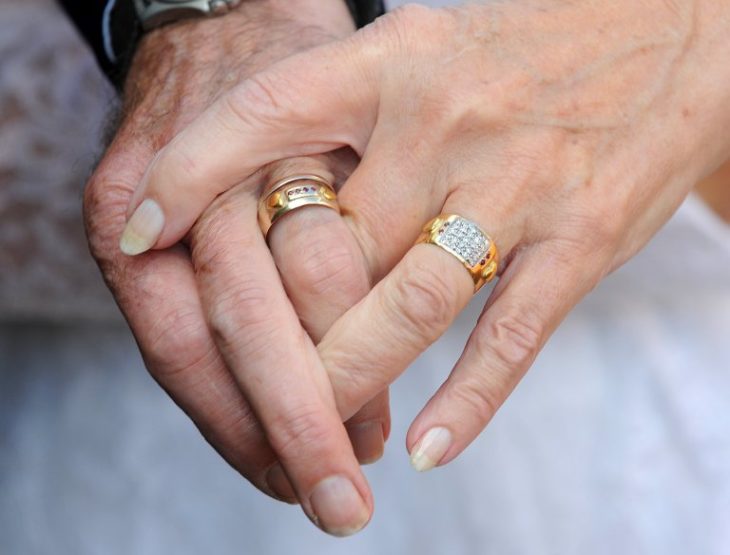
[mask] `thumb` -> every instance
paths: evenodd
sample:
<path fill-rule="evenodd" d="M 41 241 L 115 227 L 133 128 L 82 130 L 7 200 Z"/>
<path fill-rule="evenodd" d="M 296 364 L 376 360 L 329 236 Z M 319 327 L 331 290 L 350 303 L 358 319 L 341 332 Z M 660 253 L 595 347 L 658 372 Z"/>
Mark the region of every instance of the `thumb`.
<path fill-rule="evenodd" d="M 293 56 L 246 80 L 223 95 L 158 153 L 148 168 L 131 200 L 127 215 L 129 219 L 119 245 L 125 254 L 136 255 L 153 248 L 166 248 L 180 240 L 215 197 L 248 178 L 260 168 L 277 160 L 326 152 L 348 145 L 359 153 L 363 152 L 375 124 L 378 104 L 377 61 L 382 58 L 372 47 L 362 48 L 356 36 Z"/>

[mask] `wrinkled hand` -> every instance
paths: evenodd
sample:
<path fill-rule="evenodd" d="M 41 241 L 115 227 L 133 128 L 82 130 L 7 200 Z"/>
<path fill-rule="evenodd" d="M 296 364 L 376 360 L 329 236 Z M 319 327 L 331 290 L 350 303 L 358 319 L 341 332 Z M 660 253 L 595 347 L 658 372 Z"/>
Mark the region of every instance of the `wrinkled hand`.
<path fill-rule="evenodd" d="M 344 427 L 335 407 L 331 386 L 314 346 L 334 320 L 368 292 L 369 283 L 361 252 L 340 217 L 331 210 L 312 208 L 289 215 L 271 231 L 271 253 L 256 224 L 255 212 L 262 185 L 284 176 L 301 173 L 331 174 L 339 183 L 351 172 L 358 157 L 345 150 L 328 156 L 288 160 L 271 165 L 247 179 L 208 210 L 184 245 L 131 259 L 117 248 L 131 194 L 154 155 L 224 91 L 283 57 L 353 32 L 352 24 L 341 0 L 334 0 L 329 11 L 322 2 L 312 11 L 311 0 L 302 0 L 303 6 L 273 2 L 246 3 L 226 17 L 179 24 L 150 33 L 140 46 L 127 82 L 123 121 L 100 166 L 88 184 L 84 205 L 90 248 L 133 331 L 150 372 L 227 461 L 265 493 L 293 502 L 298 497 L 308 515 L 327 531 L 341 535 L 364 525 L 372 510 L 371 495 L 352 449 L 363 463 L 379 458 L 389 431 L 387 392 L 379 395 Z M 214 142 L 205 147 L 210 153 L 221 146 Z M 317 13 L 317 24 L 306 19 Z M 274 258 L 283 274 L 280 281 Z"/>
<path fill-rule="evenodd" d="M 696 181 L 728 156 L 730 115 L 730 5 L 710 0 L 683 1 L 556 2 L 546 0 L 503 2 L 443 10 L 412 7 L 390 14 L 352 37 L 288 59 L 231 90 L 171 142 L 148 169 L 130 207 L 130 215 L 144 198 L 157 203 L 166 219 L 146 243 L 160 249 L 176 243 L 215 196 L 272 160 L 350 146 L 363 160 L 340 193 L 340 201 L 377 284 L 369 295 L 334 324 L 318 347 L 330 375 L 341 414 L 346 417 L 393 380 L 446 329 L 472 296 L 473 282 L 456 258 L 433 245 L 412 246 L 423 224 L 439 213 L 456 213 L 473 220 L 494 237 L 504 259 L 502 276 L 451 375 L 412 424 L 408 440 L 415 466 L 421 470 L 450 461 L 466 447 L 494 415 L 568 311 L 605 276 L 637 252 L 674 212 Z M 212 137 L 222 145 L 209 156 L 200 154 Z"/>

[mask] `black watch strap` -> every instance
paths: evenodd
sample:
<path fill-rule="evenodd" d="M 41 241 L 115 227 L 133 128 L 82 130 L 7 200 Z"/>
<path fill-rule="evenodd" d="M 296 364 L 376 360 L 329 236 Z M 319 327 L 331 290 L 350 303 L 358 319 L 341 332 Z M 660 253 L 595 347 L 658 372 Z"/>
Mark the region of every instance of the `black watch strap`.
<path fill-rule="evenodd" d="M 93 50 L 101 69 L 117 89 L 121 90 L 130 63 L 142 34 L 142 29 L 135 10 L 133 0 L 58 0 Z M 345 0 L 358 27 L 366 25 L 385 12 L 384 0 Z"/>
<path fill-rule="evenodd" d="M 370 23 L 375 19 L 385 13 L 384 0 L 345 0 L 352 14 L 354 20 L 358 28 L 362 27 Z"/>

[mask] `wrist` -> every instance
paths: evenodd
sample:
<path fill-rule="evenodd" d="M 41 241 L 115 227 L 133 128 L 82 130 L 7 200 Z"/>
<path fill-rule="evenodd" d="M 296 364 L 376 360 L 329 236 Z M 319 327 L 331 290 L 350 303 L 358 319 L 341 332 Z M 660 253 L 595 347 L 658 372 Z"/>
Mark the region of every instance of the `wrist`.
<path fill-rule="evenodd" d="M 124 89 L 124 112 L 129 114 L 150 94 L 156 95 L 155 104 L 173 106 L 181 103 L 204 103 L 247 76 L 291 54 L 354 33 L 354 23 L 343 0 L 245 0 L 238 6 L 224 16 L 183 20 L 148 32 L 142 39 L 130 66 Z"/>
<path fill-rule="evenodd" d="M 210 47 L 223 43 L 227 39 L 243 32 L 247 34 L 265 34 L 273 27 L 287 23 L 300 27 L 313 27 L 335 38 L 342 38 L 354 31 L 354 22 L 343 0 L 243 0 L 240 4 L 224 15 L 183 20 L 150 31 L 142 38 L 141 45 L 162 37 L 167 46 L 189 49 L 189 45 L 201 44 Z"/>

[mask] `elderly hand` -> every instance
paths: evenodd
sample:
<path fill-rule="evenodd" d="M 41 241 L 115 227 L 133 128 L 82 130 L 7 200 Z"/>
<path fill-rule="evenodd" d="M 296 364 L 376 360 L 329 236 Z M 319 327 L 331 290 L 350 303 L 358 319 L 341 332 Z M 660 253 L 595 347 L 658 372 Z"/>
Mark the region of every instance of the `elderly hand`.
<path fill-rule="evenodd" d="M 313 345 L 339 316 L 368 292 L 369 283 L 362 255 L 342 219 L 333 211 L 315 208 L 290 214 L 272 230 L 269 251 L 255 222 L 256 201 L 262 185 L 286 175 L 315 172 L 342 181 L 358 160 L 350 150 L 323 157 L 294 159 L 276 163 L 243 182 L 206 212 L 184 246 L 135 258 L 123 255 L 117 248 L 131 194 L 156 152 L 221 94 L 248 76 L 293 53 L 351 33 L 354 29 L 342 1 L 318 2 L 314 11 L 310 0 L 286 4 L 275 2 L 245 3 L 227 17 L 182 23 L 152 32 L 142 43 L 128 79 L 123 124 L 86 190 L 85 211 L 90 245 L 105 278 L 131 326 L 151 374 L 191 418 L 223 457 L 262 491 L 291 502 L 299 498 L 306 513 L 325 530 L 338 535 L 363 527 L 373 510 L 370 491 L 357 463 L 378 459 L 390 428 L 386 390 L 343 426 L 336 409 L 331 385 Z M 282 272 L 283 284 L 275 268 L 274 258 Z"/>
<path fill-rule="evenodd" d="M 180 239 L 214 197 L 273 160 L 351 146 L 363 160 L 342 190 L 339 198 L 377 284 L 368 296 L 336 322 L 319 345 L 319 353 L 331 377 L 341 415 L 347 417 L 401 373 L 417 355 L 441 335 L 472 296 L 474 284 L 458 259 L 434 245 L 412 245 L 425 222 L 440 213 L 458 214 L 474 222 L 493 237 L 503 256 L 503 273 L 454 371 L 412 424 L 407 441 L 415 467 L 423 470 L 452 460 L 475 438 L 518 382 L 559 322 L 601 279 L 637 252 L 674 212 L 695 182 L 728 156 L 730 116 L 730 5 L 712 0 L 583 2 L 515 1 L 440 10 L 412 6 L 385 17 L 348 39 L 293 57 L 235 87 L 186 128 L 152 162 L 132 199 L 128 232 L 137 229 L 137 208 L 143 200 L 159 208 L 159 227 L 144 230 L 144 248 L 166 248 Z"/>

